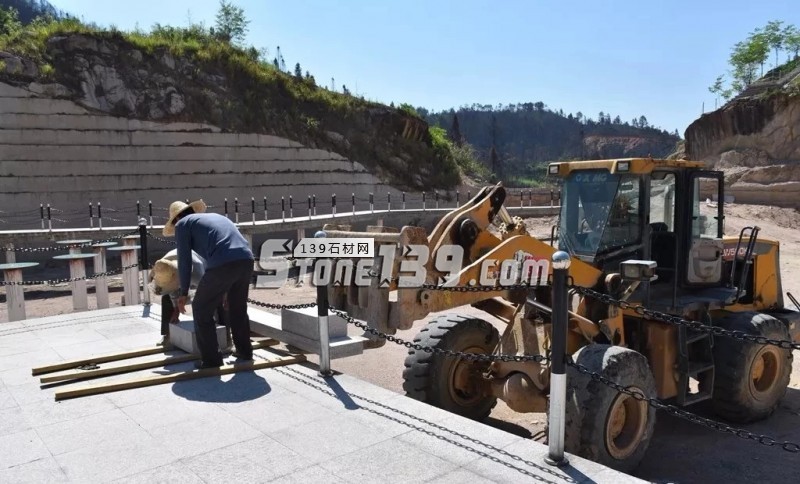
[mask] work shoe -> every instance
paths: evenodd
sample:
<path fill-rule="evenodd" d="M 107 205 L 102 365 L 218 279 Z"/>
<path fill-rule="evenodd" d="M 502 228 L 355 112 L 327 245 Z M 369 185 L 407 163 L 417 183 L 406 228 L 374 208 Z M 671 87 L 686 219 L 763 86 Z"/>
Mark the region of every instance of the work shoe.
<path fill-rule="evenodd" d="M 218 368 L 223 365 L 223 361 L 221 359 L 216 361 L 208 362 L 202 360 L 196 361 L 194 365 L 196 369 L 201 369 Z"/>
<path fill-rule="evenodd" d="M 233 351 L 232 356 L 238 360 L 245 361 L 253 360 L 253 356 L 252 352 L 244 353 L 246 352 L 240 352 L 237 350 Z"/>

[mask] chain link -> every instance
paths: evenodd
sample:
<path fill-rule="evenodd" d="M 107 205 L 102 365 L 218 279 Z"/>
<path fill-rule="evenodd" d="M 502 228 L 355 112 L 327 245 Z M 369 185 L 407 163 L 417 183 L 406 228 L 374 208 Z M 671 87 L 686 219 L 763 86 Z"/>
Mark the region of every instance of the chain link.
<path fill-rule="evenodd" d="M 369 333 L 386 340 L 406 347 L 429 353 L 437 354 L 448 357 L 452 357 L 470 361 L 477 361 L 490 362 L 494 361 L 515 362 L 535 361 L 541 363 L 550 359 L 543 355 L 506 355 L 500 354 L 494 355 L 474 353 L 460 352 L 424 346 L 416 343 L 410 342 L 398 337 L 384 333 L 357 320 L 342 310 L 331 308 L 332 311 L 349 323 Z"/>
<path fill-rule="evenodd" d="M 759 335 L 754 335 L 738 330 L 730 330 L 717 326 L 709 325 L 699 321 L 686 320 L 678 316 L 656 311 L 637 304 L 633 304 L 626 301 L 617 300 L 610 296 L 591 289 L 576 286 L 571 287 L 582 295 L 596 299 L 606 304 L 613 305 L 625 310 L 629 309 L 634 311 L 637 315 L 679 326 L 685 326 L 695 331 L 709 333 L 715 336 L 723 336 L 730 337 L 739 341 L 746 341 L 763 345 L 771 345 L 786 349 L 795 350 L 800 349 L 800 343 L 796 343 L 786 340 L 772 339 Z"/>
<path fill-rule="evenodd" d="M 148 231 L 147 236 L 157 241 L 171 245 L 177 245 L 177 242 L 173 239 L 168 239 L 157 236 Z"/>
<path fill-rule="evenodd" d="M 100 277 L 117 275 L 121 273 L 123 270 L 138 267 L 138 263 L 133 265 L 124 266 L 119 269 L 112 270 L 100 273 L 96 273 L 91 276 L 86 276 L 74 278 L 70 278 L 49 280 L 33 280 L 16 282 L 0 281 L 0 286 L 22 286 L 45 285 L 51 286 L 60 284 L 69 283 L 85 280 L 92 280 Z"/>
<path fill-rule="evenodd" d="M 246 300 L 252 304 L 269 309 L 302 309 L 309 308 L 317 306 L 316 302 L 296 304 L 292 305 L 286 305 L 267 303 L 262 302 L 251 299 Z"/>
<path fill-rule="evenodd" d="M 767 446 L 778 446 L 787 452 L 800 453 L 800 444 L 787 441 L 779 442 L 767 435 L 759 435 L 743 429 L 739 429 L 689 412 L 678 407 L 664 403 L 654 398 L 647 397 L 639 391 L 633 391 L 611 380 L 602 374 L 594 372 L 582 365 L 569 360 L 566 365 L 575 368 L 578 372 L 588 376 L 593 380 L 604 384 L 639 401 L 645 401 L 651 406 L 657 409 L 662 410 L 673 416 L 685 419 L 693 423 L 725 433 L 729 433 L 741 438 L 754 441 Z"/>

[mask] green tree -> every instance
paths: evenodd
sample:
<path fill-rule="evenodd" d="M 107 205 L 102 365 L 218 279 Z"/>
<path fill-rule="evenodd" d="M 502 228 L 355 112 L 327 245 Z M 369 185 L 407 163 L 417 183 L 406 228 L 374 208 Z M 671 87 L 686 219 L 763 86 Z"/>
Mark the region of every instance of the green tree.
<path fill-rule="evenodd" d="M 775 66 L 778 67 L 778 53 L 781 47 L 783 46 L 785 38 L 785 33 L 782 27 L 784 21 L 769 21 L 763 30 L 766 41 L 771 48 L 775 50 Z"/>
<path fill-rule="evenodd" d="M 216 15 L 215 34 L 219 39 L 229 42 L 233 41 L 240 44 L 244 42 L 248 28 L 249 20 L 246 19 L 243 9 L 234 5 L 229 0 L 220 0 L 220 4 L 219 9 Z"/>
<path fill-rule="evenodd" d="M 758 29 L 753 33 L 751 34 L 746 43 L 747 54 L 753 63 L 754 62 L 759 64 L 761 68 L 761 77 L 764 73 L 764 65 L 768 59 L 770 46 L 767 35 Z"/>
<path fill-rule="evenodd" d="M 450 133 L 449 133 L 451 141 L 457 146 L 461 146 L 464 140 L 463 136 L 461 132 L 460 125 L 457 114 L 454 114 Z"/>
<path fill-rule="evenodd" d="M 641 116 L 640 116 L 638 121 L 639 125 L 639 127 L 643 128 L 647 128 L 648 127 L 648 123 L 647 118 L 643 115 Z"/>
<path fill-rule="evenodd" d="M 709 92 L 715 95 L 715 106 L 724 89 L 724 75 L 719 75 L 716 79 L 713 85 L 708 88 Z"/>
<path fill-rule="evenodd" d="M 0 35 L 12 35 L 19 31 L 23 26 L 19 20 L 17 10 L 11 7 L 5 8 L 0 5 Z"/>
<path fill-rule="evenodd" d="M 303 76 L 302 70 L 300 64 L 298 63 L 296 63 L 294 70 L 294 74 L 297 79 L 301 79 Z"/>
<path fill-rule="evenodd" d="M 800 31 L 794 25 L 790 25 L 784 30 L 785 36 L 784 46 L 788 52 L 793 52 L 794 58 L 798 58 L 798 55 L 800 55 Z"/>

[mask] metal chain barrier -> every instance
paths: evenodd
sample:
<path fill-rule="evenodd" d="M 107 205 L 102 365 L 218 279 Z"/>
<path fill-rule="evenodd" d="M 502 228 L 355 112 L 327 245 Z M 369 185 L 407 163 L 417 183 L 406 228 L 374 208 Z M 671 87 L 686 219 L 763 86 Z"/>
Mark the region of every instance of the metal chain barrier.
<path fill-rule="evenodd" d="M 543 355 L 508 355 L 498 354 L 494 355 L 473 353 L 460 352 L 424 346 L 419 344 L 407 341 L 395 336 L 384 333 L 357 320 L 342 310 L 331 308 L 332 311 L 349 323 L 378 337 L 400 345 L 429 353 L 437 354 L 448 357 L 453 357 L 469 361 L 479 361 L 490 362 L 494 361 L 515 362 L 535 361 L 541 363 L 549 360 L 549 358 Z"/>
<path fill-rule="evenodd" d="M 168 239 L 157 236 L 148 231 L 147 236 L 157 241 L 171 245 L 177 245 L 177 242 L 173 239 Z"/>
<path fill-rule="evenodd" d="M 246 300 L 252 304 L 269 309 L 300 309 L 309 308 L 317 306 L 317 302 L 290 305 L 286 305 L 267 303 L 262 302 L 251 299 Z"/>
<path fill-rule="evenodd" d="M 664 403 L 654 398 L 649 398 L 637 391 L 632 391 L 606 377 L 568 359 L 566 364 L 581 373 L 588 376 L 593 380 L 604 384 L 639 401 L 645 401 L 651 406 L 672 415 L 723 433 L 729 433 L 741 438 L 754 441 L 767 446 L 778 446 L 787 452 L 800 453 L 800 444 L 787 441 L 780 442 L 769 436 L 756 434 L 747 430 L 735 428 L 723 423 L 699 416 L 675 406 Z"/>
<path fill-rule="evenodd" d="M 0 281 L 0 286 L 22 286 L 43 285 L 47 285 L 51 286 L 59 284 L 69 283 L 84 280 L 92 280 L 100 277 L 117 275 L 123 272 L 123 270 L 138 267 L 139 263 L 126 266 L 124 266 L 118 269 L 93 274 L 92 276 L 87 276 L 75 278 L 70 278 L 50 280 L 34 280 L 15 282 Z"/>
<path fill-rule="evenodd" d="M 638 315 L 675 325 L 686 326 L 695 331 L 709 333 L 718 336 L 730 337 L 740 341 L 746 341 L 763 345 L 771 345 L 786 349 L 796 350 L 800 349 L 800 344 L 789 340 L 773 339 L 758 335 L 754 335 L 738 330 L 728 330 L 718 326 L 709 325 L 702 322 L 689 320 L 673 315 L 653 310 L 640 305 L 621 300 L 617 300 L 610 296 L 591 289 L 570 284 L 569 288 L 584 296 L 596 299 L 606 304 L 635 311 Z M 529 290 L 538 286 L 526 284 L 484 286 L 443 286 L 432 284 L 423 284 L 421 289 L 454 292 L 491 292 L 513 290 Z"/>
<path fill-rule="evenodd" d="M 688 327 L 699 332 L 710 333 L 716 336 L 726 336 L 741 341 L 746 341 L 763 345 L 773 345 L 785 349 L 800 350 L 800 343 L 796 343 L 786 340 L 771 339 L 764 336 L 754 335 L 738 330 L 729 330 L 716 326 L 705 324 L 699 321 L 686 320 L 678 316 L 656 311 L 637 304 L 632 304 L 626 301 L 617 300 L 610 296 L 587 288 L 572 286 L 572 288 L 582 295 L 596 299 L 606 304 L 613 305 L 623 309 L 631 309 L 638 315 L 675 325 Z"/>
<path fill-rule="evenodd" d="M 116 236 L 101 240 L 94 240 L 90 242 L 81 244 L 68 244 L 57 246 L 50 246 L 34 248 L 35 247 L 15 247 L 12 249 L 16 252 L 30 253 L 51 252 L 67 250 L 71 248 L 80 248 L 89 247 L 95 244 L 110 242 L 114 242 L 123 238 L 124 237 L 137 234 L 138 230 L 136 230 L 117 236 Z"/>

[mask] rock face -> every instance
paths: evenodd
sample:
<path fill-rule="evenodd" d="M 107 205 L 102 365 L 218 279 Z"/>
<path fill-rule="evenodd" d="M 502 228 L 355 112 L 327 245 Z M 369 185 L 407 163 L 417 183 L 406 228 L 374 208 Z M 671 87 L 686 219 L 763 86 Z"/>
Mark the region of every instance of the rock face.
<path fill-rule="evenodd" d="M 800 96 L 796 93 L 800 85 L 800 72 L 787 77 L 780 89 L 735 99 L 718 110 L 704 115 L 690 125 L 685 132 L 685 149 L 687 159 L 706 161 L 709 165 L 726 173 L 727 193 L 734 196 L 736 202 L 768 204 L 779 206 L 800 207 Z"/>
<path fill-rule="evenodd" d="M 441 163 L 433 147 L 426 122 L 385 106 L 355 99 L 329 101 L 339 95 L 330 93 L 297 97 L 297 89 L 314 90 L 313 86 L 297 86 L 300 81 L 275 73 L 270 82 L 261 82 L 256 74 L 225 58 L 209 59 L 192 54 L 175 55 L 167 47 L 141 48 L 129 42 L 118 33 L 93 34 L 76 34 L 56 36 L 47 39 L 45 59 L 52 65 L 51 73 L 44 77 L 35 63 L 12 54 L 0 53 L 0 80 L 36 93 L 36 86 L 50 85 L 49 91 L 40 94 L 69 99 L 93 113 L 148 121 L 198 123 L 216 126 L 224 132 L 268 134 L 293 140 L 309 148 L 331 151 L 364 166 L 385 183 L 410 191 L 454 187 L 459 181 L 456 167 Z M 394 160 L 398 157 L 404 161 L 400 166 Z"/>

